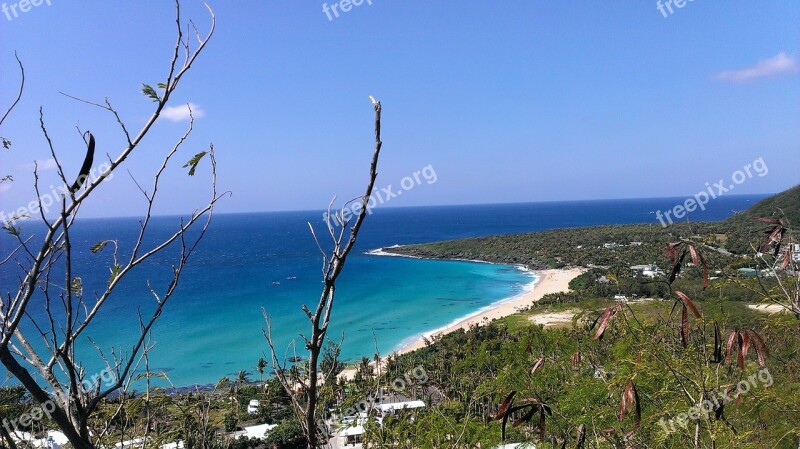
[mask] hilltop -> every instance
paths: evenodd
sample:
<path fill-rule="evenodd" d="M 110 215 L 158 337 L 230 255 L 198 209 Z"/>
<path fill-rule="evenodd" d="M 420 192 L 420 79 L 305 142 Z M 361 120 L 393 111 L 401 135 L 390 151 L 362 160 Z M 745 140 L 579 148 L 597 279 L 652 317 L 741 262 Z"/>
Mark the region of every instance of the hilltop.
<path fill-rule="evenodd" d="M 751 242 L 763 236 L 762 231 L 770 226 L 752 219 L 756 217 L 778 217 L 774 211 L 780 210 L 790 223 L 800 223 L 800 185 L 761 201 L 749 209 L 721 222 L 676 223 L 667 227 L 650 224 L 614 225 L 555 229 L 538 232 L 453 240 L 388 248 L 386 252 L 423 258 L 480 260 L 498 263 L 523 264 L 533 269 L 562 268 L 567 266 L 610 267 L 619 264 L 650 264 L 662 258 L 663 248 L 667 243 L 682 240 L 690 240 L 709 249 L 711 262 L 720 262 L 735 255 L 742 255 L 751 253 Z"/>

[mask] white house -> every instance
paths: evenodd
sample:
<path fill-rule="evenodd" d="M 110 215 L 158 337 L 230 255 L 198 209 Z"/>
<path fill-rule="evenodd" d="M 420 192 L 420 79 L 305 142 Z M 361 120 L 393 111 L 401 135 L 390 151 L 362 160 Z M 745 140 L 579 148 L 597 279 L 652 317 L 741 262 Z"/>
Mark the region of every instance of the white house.
<path fill-rule="evenodd" d="M 274 429 L 278 425 L 270 424 L 262 424 L 260 425 L 250 426 L 242 428 L 244 432 L 243 436 L 249 438 L 264 439 L 270 431 Z"/>
<path fill-rule="evenodd" d="M 420 400 L 414 400 L 416 401 L 411 401 L 381 404 L 377 404 L 376 407 L 382 414 L 393 413 L 399 410 L 409 409 L 425 408 L 425 403 Z"/>
<path fill-rule="evenodd" d="M 62 432 L 50 430 L 46 432 L 46 436 L 36 439 L 31 433 L 18 431 L 11 433 L 11 437 L 17 444 L 26 443 L 36 448 L 45 449 L 59 449 L 68 443 L 68 439 Z"/>
<path fill-rule="evenodd" d="M 391 403 L 375 404 L 375 409 L 379 412 L 377 417 L 369 417 L 367 413 L 362 412 L 355 416 L 350 416 L 343 418 L 341 422 L 343 426 L 337 436 L 342 438 L 344 444 L 357 444 L 361 442 L 361 438 L 364 432 L 364 426 L 370 419 L 382 426 L 383 416 L 389 414 L 393 414 L 401 410 L 411 410 L 423 408 L 427 405 L 421 400 L 415 400 L 413 401 L 395 402 Z"/>
<path fill-rule="evenodd" d="M 184 449 L 185 445 L 183 440 L 178 440 L 180 441 L 169 443 L 168 443 L 161 445 L 161 449 Z"/>
<path fill-rule="evenodd" d="M 635 274 L 640 274 L 643 276 L 652 278 L 663 273 L 661 271 L 657 266 L 653 264 L 648 264 L 646 265 L 635 265 L 630 267 L 632 274 L 637 275 Z"/>

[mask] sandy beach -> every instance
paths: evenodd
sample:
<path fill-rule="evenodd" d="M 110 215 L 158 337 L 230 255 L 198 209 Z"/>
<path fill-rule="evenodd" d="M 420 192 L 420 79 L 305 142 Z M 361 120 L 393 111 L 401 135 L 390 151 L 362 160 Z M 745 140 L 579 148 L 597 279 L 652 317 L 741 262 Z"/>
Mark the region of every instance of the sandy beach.
<path fill-rule="evenodd" d="M 574 268 L 567 270 L 554 269 L 537 271 L 536 273 L 539 278 L 531 291 L 527 292 L 516 297 L 500 303 L 495 306 L 480 313 L 460 321 L 448 327 L 427 335 L 428 339 L 462 329 L 466 330 L 473 325 L 483 325 L 497 319 L 517 313 L 520 309 L 528 307 L 533 302 L 537 301 L 547 294 L 560 292 L 569 290 L 568 283 L 582 273 L 582 269 Z M 398 351 L 401 355 L 425 347 L 424 338 L 420 339 Z"/>
<path fill-rule="evenodd" d="M 442 335 L 462 329 L 466 330 L 473 325 L 484 325 L 496 319 L 515 314 L 521 309 L 526 308 L 533 302 L 537 301 L 547 294 L 568 291 L 570 281 L 586 270 L 579 268 L 566 269 L 568 270 L 558 269 L 540 270 L 536 272 L 538 279 L 531 290 L 515 297 L 499 303 L 486 310 L 457 322 L 445 328 L 437 330 L 425 335 L 429 340 Z M 395 353 L 404 354 L 425 347 L 425 341 L 422 337 Z M 350 379 L 355 373 L 355 369 L 347 368 L 338 376 Z"/>

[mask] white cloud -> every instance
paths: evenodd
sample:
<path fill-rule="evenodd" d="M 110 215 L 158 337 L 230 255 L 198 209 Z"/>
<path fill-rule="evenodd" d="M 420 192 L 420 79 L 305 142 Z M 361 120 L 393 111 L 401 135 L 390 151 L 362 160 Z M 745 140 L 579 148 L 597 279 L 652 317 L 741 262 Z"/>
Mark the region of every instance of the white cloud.
<path fill-rule="evenodd" d="M 714 78 L 721 81 L 727 81 L 739 83 L 784 73 L 796 72 L 800 66 L 796 58 L 790 56 L 783 52 L 765 60 L 761 60 L 753 66 L 738 70 L 724 71 L 717 74 Z"/>
<path fill-rule="evenodd" d="M 9 191 L 12 187 L 12 183 L 8 181 L 6 182 L 0 183 L 0 193 Z"/>
<path fill-rule="evenodd" d="M 23 166 L 25 170 L 33 170 L 36 168 L 39 172 L 51 170 L 58 168 L 55 159 L 51 158 L 50 159 L 40 160 L 36 160 L 35 165 L 34 163 L 26 164 Z"/>
<path fill-rule="evenodd" d="M 42 160 L 38 160 L 37 163 L 39 170 L 43 171 L 55 169 L 57 168 L 57 165 L 55 159 L 51 158 L 50 159 Z"/>
<path fill-rule="evenodd" d="M 195 119 L 205 116 L 205 111 L 199 106 L 192 103 L 176 106 L 169 106 L 163 109 L 161 116 L 163 118 L 174 122 L 189 121 L 190 117 L 190 110 Z"/>

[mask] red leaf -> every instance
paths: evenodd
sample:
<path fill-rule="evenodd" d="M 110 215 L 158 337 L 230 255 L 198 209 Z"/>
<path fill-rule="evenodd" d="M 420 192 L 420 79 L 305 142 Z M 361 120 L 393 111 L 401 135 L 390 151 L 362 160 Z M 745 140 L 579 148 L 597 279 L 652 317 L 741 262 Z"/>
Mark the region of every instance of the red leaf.
<path fill-rule="evenodd" d="M 531 420 L 537 410 L 536 407 L 532 406 L 526 406 L 530 408 L 528 412 L 520 418 L 516 420 L 512 423 L 512 427 L 517 427 L 522 424 Z"/>
<path fill-rule="evenodd" d="M 751 329 L 748 332 L 753 338 L 755 348 L 760 368 L 766 366 L 766 357 L 769 353 L 768 347 L 762 337 L 755 331 Z"/>
<path fill-rule="evenodd" d="M 627 411 L 628 407 L 627 400 L 628 402 L 628 390 L 630 387 L 630 382 L 626 387 L 621 396 L 620 401 L 618 415 L 618 421 L 622 422 Z"/>
<path fill-rule="evenodd" d="M 734 342 L 738 334 L 738 331 L 732 331 L 728 338 L 726 348 L 725 364 L 729 364 L 731 360 L 731 356 Z"/>
<path fill-rule="evenodd" d="M 508 410 L 510 406 L 513 401 L 514 396 L 516 393 L 516 391 L 512 391 L 506 398 L 500 407 L 497 413 L 494 418 L 494 420 L 498 420 L 506 416 Z"/>
<path fill-rule="evenodd" d="M 787 247 L 785 251 L 784 258 L 780 266 L 780 270 L 785 270 L 789 264 L 791 260 L 792 251 L 791 250 L 791 246 L 787 244 Z"/>
<path fill-rule="evenodd" d="M 742 333 L 742 345 L 740 349 L 740 351 L 742 354 L 742 359 L 746 358 L 747 355 L 749 350 L 750 342 L 751 338 L 749 332 L 746 331 Z"/>
<path fill-rule="evenodd" d="M 665 247 L 664 252 L 667 257 L 673 262 L 675 262 L 677 258 L 677 249 L 681 244 L 682 246 L 683 242 L 672 242 L 674 243 L 670 243 Z"/>
<path fill-rule="evenodd" d="M 606 328 L 610 320 L 616 313 L 616 309 L 612 306 L 608 306 L 604 311 L 599 320 L 599 326 L 594 336 L 594 339 L 598 340 L 602 339 Z"/>
<path fill-rule="evenodd" d="M 634 411 L 634 425 L 635 423 L 634 431 L 639 428 L 641 420 L 641 406 L 637 388 L 631 379 L 626 386 L 621 398 L 619 414 L 618 418 L 620 422 L 624 420 L 625 414 L 629 411 Z"/>
<path fill-rule="evenodd" d="M 692 258 L 693 264 L 696 266 L 700 265 L 700 257 L 696 249 L 693 245 L 688 245 L 689 250 Z"/>
<path fill-rule="evenodd" d="M 701 315 L 697 308 L 692 301 L 687 295 L 680 291 L 675 291 L 676 295 L 681 299 L 683 303 L 691 309 L 696 318 L 700 318 L 702 316 Z"/>
<path fill-rule="evenodd" d="M 783 224 L 783 220 L 782 219 L 778 219 L 761 217 L 754 217 L 753 219 L 756 221 L 774 224 Z"/>
<path fill-rule="evenodd" d="M 751 335 L 755 337 L 757 341 L 761 344 L 764 350 L 767 355 L 769 354 L 769 350 L 764 340 L 760 334 L 754 330 L 750 330 Z"/>

